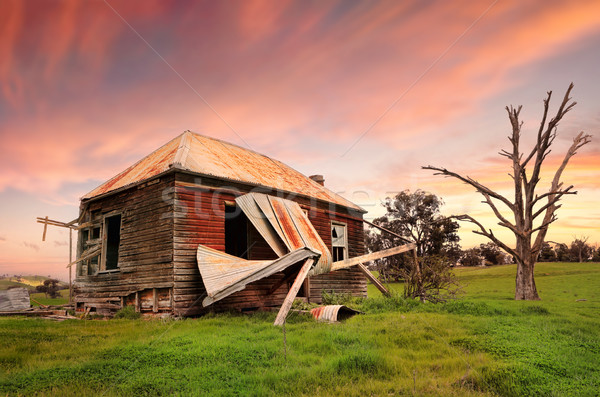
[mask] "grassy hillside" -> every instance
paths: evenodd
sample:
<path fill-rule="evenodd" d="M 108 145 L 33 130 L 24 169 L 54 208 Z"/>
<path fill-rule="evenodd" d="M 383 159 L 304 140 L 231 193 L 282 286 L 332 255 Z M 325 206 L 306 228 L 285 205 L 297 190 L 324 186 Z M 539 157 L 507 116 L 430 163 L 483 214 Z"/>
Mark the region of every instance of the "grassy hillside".
<path fill-rule="evenodd" d="M 445 396 L 596 395 L 600 385 L 600 295 L 600 264 L 540 264 L 538 268 L 538 285 L 543 302 L 513 302 L 514 266 L 456 270 L 461 279 L 467 283 L 466 294 L 461 300 L 442 305 L 423 304 L 395 297 L 391 300 L 376 296 L 355 304 L 367 313 L 340 324 L 319 324 L 304 316 L 292 314 L 286 327 L 287 354 L 284 354 L 283 330 L 271 325 L 276 314 L 236 315 L 215 315 L 179 321 L 152 320 L 68 321 L 60 323 L 34 319 L 0 318 L 0 394 L 81 395 L 171 395 L 406 395 Z"/>
<path fill-rule="evenodd" d="M 23 283 L 22 283 L 8 279 L 0 279 L 0 290 L 6 290 L 12 287 L 16 287 L 25 288 L 29 290 L 30 290 L 34 289 L 30 285 Z"/>

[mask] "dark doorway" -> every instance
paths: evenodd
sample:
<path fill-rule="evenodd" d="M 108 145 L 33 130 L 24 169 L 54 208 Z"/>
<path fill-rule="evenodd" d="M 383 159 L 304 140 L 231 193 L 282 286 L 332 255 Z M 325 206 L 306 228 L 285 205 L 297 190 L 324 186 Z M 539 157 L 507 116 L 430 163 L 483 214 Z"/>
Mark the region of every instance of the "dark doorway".
<path fill-rule="evenodd" d="M 248 229 L 247 218 L 238 206 L 225 205 L 225 253 L 246 259 L 248 259 Z"/>
<path fill-rule="evenodd" d="M 107 217 L 105 220 L 106 244 L 106 254 L 105 269 L 107 270 L 118 269 L 118 255 L 120 240 L 121 219 L 121 215 L 114 215 L 116 216 Z"/>

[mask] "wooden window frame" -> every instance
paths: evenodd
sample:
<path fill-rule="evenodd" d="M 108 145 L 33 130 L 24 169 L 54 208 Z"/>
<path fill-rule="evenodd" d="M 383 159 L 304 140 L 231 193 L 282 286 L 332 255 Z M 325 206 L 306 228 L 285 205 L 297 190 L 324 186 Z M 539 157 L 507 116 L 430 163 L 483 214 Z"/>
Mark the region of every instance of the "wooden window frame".
<path fill-rule="evenodd" d="M 123 213 L 120 211 L 113 211 L 108 213 L 107 213 L 102 216 L 101 230 L 100 232 L 102 241 L 101 242 L 102 246 L 99 263 L 99 268 L 96 274 L 111 273 L 120 271 L 119 263 L 117 259 L 117 268 L 113 269 L 106 269 L 107 245 L 108 234 L 107 231 L 107 219 L 113 217 L 120 216 L 119 233 L 120 236 L 122 232 L 123 218 Z"/>
<path fill-rule="evenodd" d="M 348 244 L 348 227 L 347 223 L 338 221 L 331 221 L 330 228 L 330 235 L 333 230 L 334 226 L 339 226 L 343 227 L 345 231 L 344 236 L 343 255 L 343 256 L 342 260 L 347 259 L 348 259 L 348 251 L 349 253 Z M 331 245 L 331 251 L 332 257 L 334 254 L 334 247 L 341 247 L 338 245 L 334 245 L 333 241 L 333 237 L 332 236 Z"/>

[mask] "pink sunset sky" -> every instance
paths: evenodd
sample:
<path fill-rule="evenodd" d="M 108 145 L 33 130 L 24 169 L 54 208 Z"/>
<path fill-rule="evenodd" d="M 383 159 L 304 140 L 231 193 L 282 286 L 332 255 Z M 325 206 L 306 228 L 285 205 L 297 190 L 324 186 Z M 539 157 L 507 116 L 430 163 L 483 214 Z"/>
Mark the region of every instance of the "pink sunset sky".
<path fill-rule="evenodd" d="M 510 193 L 509 164 L 496 153 L 508 147 L 509 122 L 504 106 L 523 105 L 523 139 L 528 145 L 537 130 L 546 91 L 554 91 L 553 112 L 571 81 L 576 85 L 571 96 L 579 103 L 562 124 L 546 169 L 552 171 L 579 130 L 596 136 L 572 159 L 563 179 L 580 193 L 566 198 L 547 239 L 568 243 L 576 237 L 589 236 L 591 243 L 600 242 L 600 209 L 598 205 L 600 177 L 600 1 L 445 1 L 431 2 L 411 1 L 217 1 L 0 1 L 0 9 L 0 274 L 43 274 L 67 279 L 68 231 L 50 227 L 46 241 L 41 242 L 42 226 L 34 221 L 38 215 L 68 222 L 78 216 L 79 197 L 186 130 L 219 138 L 273 157 L 308 175 L 324 174 L 326 186 L 367 209 L 367 220 L 383 214 L 378 202 L 397 191 L 422 189 L 442 196 L 445 215 L 467 213 L 494 227 L 494 218 L 472 189 L 456 181 L 434 176 L 420 166 L 432 164 L 465 173 L 492 187 Z M 471 233 L 471 225 L 463 224 L 460 232 L 463 249 L 487 241 Z M 540 187 L 550 186 L 545 178 Z"/>

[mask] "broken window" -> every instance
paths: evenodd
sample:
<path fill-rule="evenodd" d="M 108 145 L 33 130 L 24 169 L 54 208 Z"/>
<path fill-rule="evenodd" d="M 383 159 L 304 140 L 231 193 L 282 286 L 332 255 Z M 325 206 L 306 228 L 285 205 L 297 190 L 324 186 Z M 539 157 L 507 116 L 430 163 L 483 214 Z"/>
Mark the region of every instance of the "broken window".
<path fill-rule="evenodd" d="M 341 261 L 347 258 L 347 227 L 344 223 L 332 222 L 331 226 L 332 246 L 332 256 L 333 262 Z"/>
<path fill-rule="evenodd" d="M 89 229 L 81 229 L 79 236 L 80 237 L 78 245 L 78 257 L 86 250 L 88 241 L 90 236 Z M 88 274 L 87 265 L 87 261 L 82 261 L 77 264 L 77 274 L 81 276 Z"/>
<path fill-rule="evenodd" d="M 85 216 L 86 222 L 84 223 L 86 227 L 82 228 L 79 233 L 79 238 L 77 248 L 77 254 L 78 258 L 85 258 L 77 263 L 77 275 L 80 276 L 96 275 L 100 269 L 101 255 L 90 256 L 94 251 L 98 251 L 100 246 L 102 233 L 102 221 L 100 211 L 93 211 L 92 214 L 86 213 Z"/>
<path fill-rule="evenodd" d="M 87 261 L 85 261 L 87 264 L 87 273 L 88 275 L 92 275 L 96 274 L 98 270 L 99 256 L 96 256 Z"/>
<path fill-rule="evenodd" d="M 104 270 L 113 270 L 118 268 L 118 257 L 120 240 L 121 222 L 121 214 L 106 217 L 104 223 L 104 261 Z"/>
<path fill-rule="evenodd" d="M 240 208 L 234 205 L 229 205 L 225 204 L 225 252 L 231 255 L 246 259 L 248 259 L 248 239 L 247 218 Z"/>

